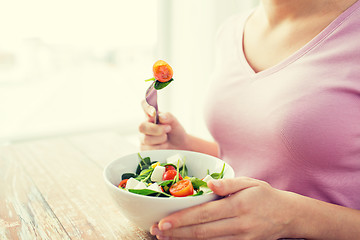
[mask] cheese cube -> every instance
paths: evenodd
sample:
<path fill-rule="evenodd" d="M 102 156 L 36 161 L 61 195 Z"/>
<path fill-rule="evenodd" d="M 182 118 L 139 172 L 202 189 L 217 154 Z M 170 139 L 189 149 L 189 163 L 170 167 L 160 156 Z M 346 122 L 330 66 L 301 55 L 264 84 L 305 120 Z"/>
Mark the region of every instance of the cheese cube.
<path fill-rule="evenodd" d="M 146 189 L 147 187 L 145 183 L 140 181 L 133 189 Z"/>
<path fill-rule="evenodd" d="M 213 179 L 210 175 L 208 175 L 204 177 L 203 181 L 207 183 L 208 182 Z"/>
<path fill-rule="evenodd" d="M 151 177 L 151 181 L 155 182 L 159 182 L 162 181 L 162 178 L 165 171 L 165 167 L 161 166 L 156 166 L 153 171 Z"/>
<path fill-rule="evenodd" d="M 153 190 L 158 192 L 162 192 L 162 190 L 160 186 L 156 183 L 151 184 L 148 188 L 148 189 Z"/>
<path fill-rule="evenodd" d="M 181 168 L 183 166 L 184 162 L 183 158 L 180 154 L 176 154 L 172 156 L 171 156 L 166 159 L 166 162 L 174 165 L 177 166 L 177 165 L 179 161 L 179 168 Z"/>
<path fill-rule="evenodd" d="M 129 179 L 126 184 L 126 187 L 124 188 L 129 189 L 134 189 L 135 187 L 139 182 L 139 181 L 133 178 L 129 178 Z"/>

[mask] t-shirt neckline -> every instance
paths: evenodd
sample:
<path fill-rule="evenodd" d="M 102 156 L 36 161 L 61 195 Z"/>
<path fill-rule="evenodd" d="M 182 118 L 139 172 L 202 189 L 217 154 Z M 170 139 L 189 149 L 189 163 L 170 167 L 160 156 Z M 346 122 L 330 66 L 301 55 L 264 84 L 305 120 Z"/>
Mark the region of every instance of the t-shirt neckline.
<path fill-rule="evenodd" d="M 243 49 L 243 44 L 244 30 L 247 19 L 252 15 L 253 11 L 246 15 L 245 21 L 241 21 L 242 24 L 237 35 L 239 41 L 235 41 L 242 43 L 238 47 L 238 53 L 241 64 L 246 70 L 251 78 L 262 78 L 272 74 L 279 71 L 299 59 L 322 42 L 343 23 L 354 11 L 360 7 L 360 0 L 356 2 L 343 12 L 310 41 L 303 46 L 288 57 L 283 60 L 275 65 L 268 68 L 259 72 L 255 72 L 253 68 L 250 65 L 245 56 Z"/>

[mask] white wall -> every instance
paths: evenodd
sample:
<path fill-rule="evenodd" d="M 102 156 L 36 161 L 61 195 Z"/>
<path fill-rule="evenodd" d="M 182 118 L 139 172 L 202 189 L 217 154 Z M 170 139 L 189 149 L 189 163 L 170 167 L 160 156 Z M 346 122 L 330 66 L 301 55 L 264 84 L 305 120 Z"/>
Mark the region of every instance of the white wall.
<path fill-rule="evenodd" d="M 124 132 L 137 134 L 137 126 L 144 119 L 140 104 L 147 87 L 143 80 L 152 77 L 151 66 L 158 59 L 167 60 L 173 66 L 175 80 L 170 86 L 159 93 L 159 102 L 160 110 L 174 112 L 189 132 L 209 137 L 202 118 L 202 108 L 204 94 L 214 61 L 213 51 L 215 34 L 222 21 L 233 13 L 248 9 L 253 6 L 255 0 L 140 0 L 132 1 L 118 0 L 94 1 L 90 2 L 83 0 L 74 4 L 71 0 L 50 2 L 44 0 L 26 1 L 26 8 L 18 8 L 24 4 L 23 0 L 0 1 L 0 24 L 1 28 L 0 51 L 0 143 L 12 140 L 41 137 L 75 132 L 109 128 Z M 62 20 L 58 16 L 64 15 L 68 17 Z M 81 18 L 77 17 L 81 11 Z"/>
<path fill-rule="evenodd" d="M 169 52 L 169 61 L 174 69 L 174 81 L 170 88 L 160 94 L 167 102 L 169 96 L 171 100 L 171 106 L 160 101 L 160 105 L 163 111 L 168 110 L 175 114 L 185 127 L 189 133 L 211 139 L 205 126 L 203 118 L 203 109 L 205 93 L 207 90 L 208 82 L 214 63 L 214 42 L 216 33 L 219 27 L 226 18 L 233 14 L 248 10 L 254 7 L 257 1 L 233 0 L 172 0 L 170 5 L 171 11 L 171 19 L 168 23 L 170 31 L 169 41 L 170 43 Z"/>
<path fill-rule="evenodd" d="M 56 0 L 52 1 L 42 0 L 0 0 L 0 144 L 4 142 L 84 131 L 92 131 L 100 129 L 115 129 L 122 132 L 135 133 L 143 115 L 140 103 L 145 94 L 146 86 L 145 79 L 152 77 L 152 65 L 156 59 L 158 0 L 106 0 L 98 1 L 76 0 Z"/>

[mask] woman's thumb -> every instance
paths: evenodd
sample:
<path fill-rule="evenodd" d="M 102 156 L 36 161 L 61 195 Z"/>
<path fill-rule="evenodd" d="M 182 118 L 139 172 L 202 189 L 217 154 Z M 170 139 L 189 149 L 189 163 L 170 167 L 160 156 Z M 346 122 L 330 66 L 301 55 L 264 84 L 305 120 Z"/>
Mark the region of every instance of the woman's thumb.
<path fill-rule="evenodd" d="M 212 180 L 208 182 L 208 187 L 216 194 L 222 196 L 226 196 L 248 188 L 251 187 L 257 186 L 258 184 L 257 180 L 250 178 L 244 177 L 241 177 L 237 178 L 233 178 L 216 180 Z"/>

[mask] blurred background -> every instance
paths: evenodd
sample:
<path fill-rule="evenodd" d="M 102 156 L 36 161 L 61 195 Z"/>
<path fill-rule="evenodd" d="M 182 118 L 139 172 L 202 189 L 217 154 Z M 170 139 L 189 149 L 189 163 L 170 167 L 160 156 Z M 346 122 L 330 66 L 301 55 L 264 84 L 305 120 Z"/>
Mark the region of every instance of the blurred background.
<path fill-rule="evenodd" d="M 217 29 L 226 18 L 236 13 L 248 11 L 257 4 L 258 0 L 100 0 L 0 0 L 0 144 L 6 144 L 10 142 L 83 132 L 111 129 L 125 135 L 137 136 L 138 126 L 144 117 L 140 104 L 150 83 L 143 81 L 152 77 L 152 65 L 158 58 L 166 61 L 173 67 L 175 82 L 159 92 L 159 107 L 161 111 L 170 111 L 177 116 L 189 133 L 211 139 L 204 124 L 202 108 L 205 103 L 204 98 L 214 62 L 214 42 Z"/>

